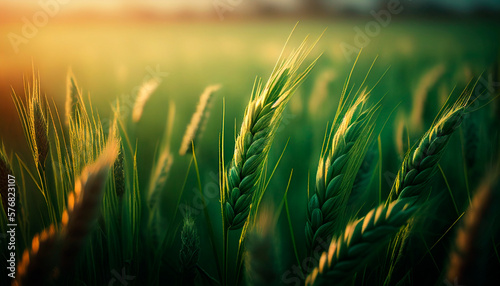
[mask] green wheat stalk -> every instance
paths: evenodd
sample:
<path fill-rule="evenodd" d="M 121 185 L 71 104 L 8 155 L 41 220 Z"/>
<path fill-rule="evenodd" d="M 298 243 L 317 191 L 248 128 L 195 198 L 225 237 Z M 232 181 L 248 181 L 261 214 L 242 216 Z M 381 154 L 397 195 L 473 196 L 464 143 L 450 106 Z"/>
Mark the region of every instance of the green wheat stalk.
<path fill-rule="evenodd" d="M 250 101 L 246 109 L 245 114 L 235 146 L 233 158 L 227 173 L 227 179 L 228 185 L 223 200 L 223 210 L 226 226 L 232 230 L 240 229 L 244 224 L 248 216 L 254 193 L 261 179 L 261 175 L 266 161 L 277 129 L 281 121 L 284 109 L 291 96 L 313 67 L 316 61 L 311 64 L 303 71 L 299 73 L 298 70 L 312 48 L 306 48 L 306 38 L 298 49 L 291 54 L 289 58 L 279 60 L 267 83 L 264 86 L 259 78 L 255 82 Z"/>
<path fill-rule="evenodd" d="M 367 264 L 370 259 L 374 258 L 379 251 L 400 229 L 417 210 L 405 200 L 399 200 L 386 205 L 382 205 L 373 209 L 364 217 L 348 225 L 343 233 L 338 237 L 332 240 L 327 251 L 323 252 L 319 261 L 319 266 L 315 268 L 308 276 L 305 283 L 307 285 L 337 285 L 344 285 L 349 283 L 349 279 L 353 277 L 354 273 Z"/>
<path fill-rule="evenodd" d="M 308 250 L 313 251 L 319 244 L 320 240 L 326 240 L 332 237 L 338 225 L 343 225 L 341 216 L 345 212 L 346 206 L 354 181 L 367 149 L 368 142 L 373 129 L 372 120 L 376 108 L 365 108 L 368 94 L 363 92 L 350 107 L 344 106 L 344 100 L 340 103 L 336 118 L 332 127 L 336 129 L 334 134 L 332 129 L 326 146 L 323 150 L 319 162 L 316 177 L 315 191 L 308 201 L 307 218 L 305 231 Z M 336 122 L 340 118 L 340 123 Z M 346 112 L 342 111 L 347 108 Z"/>

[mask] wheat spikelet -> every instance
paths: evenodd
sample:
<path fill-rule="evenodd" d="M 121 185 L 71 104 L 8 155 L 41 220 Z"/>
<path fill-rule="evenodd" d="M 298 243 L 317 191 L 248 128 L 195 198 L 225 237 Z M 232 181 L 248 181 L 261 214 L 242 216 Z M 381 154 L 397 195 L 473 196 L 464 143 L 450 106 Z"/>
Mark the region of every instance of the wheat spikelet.
<path fill-rule="evenodd" d="M 7 157 L 3 143 L 2 144 L 2 148 L 0 148 L 0 194 L 2 201 L 2 205 L 5 213 L 7 214 L 8 202 L 8 190 L 9 186 L 8 183 L 8 179 L 7 181 L 9 175 L 14 175 L 12 169 L 9 158 Z"/>
<path fill-rule="evenodd" d="M 315 61 L 302 72 L 298 73 L 299 68 L 310 50 L 304 48 L 305 42 L 287 59 L 279 61 L 265 86 L 262 86 L 260 79 L 256 81 L 249 104 L 247 105 L 243 121 L 235 145 L 233 157 L 227 173 L 228 187 L 222 197 L 223 212 L 226 225 L 230 230 L 240 229 L 244 224 L 248 216 L 251 203 L 255 190 L 260 181 L 262 171 L 275 135 L 276 131 L 280 124 L 285 106 L 296 89 L 314 65 Z"/>
<path fill-rule="evenodd" d="M 319 264 L 308 276 L 305 285 L 330 285 L 334 282 L 337 286 L 347 284 L 349 278 L 352 278 L 355 272 L 361 267 L 366 264 L 366 260 L 374 257 L 377 253 L 389 240 L 408 220 L 414 213 L 416 209 L 410 206 L 406 200 L 399 200 L 385 206 L 383 205 L 371 210 L 366 216 L 348 225 L 345 230 L 338 238 L 334 238 L 331 242 L 328 251 L 323 252 L 320 259 Z"/>
<path fill-rule="evenodd" d="M 192 285 L 194 284 L 194 280 L 197 274 L 196 269 L 199 257 L 200 247 L 200 239 L 198 235 L 194 219 L 188 214 L 184 219 L 184 223 L 181 234 L 181 248 L 179 254 L 180 265 L 183 278 L 183 285 L 187 284 Z"/>
<path fill-rule="evenodd" d="M 191 152 L 192 145 L 196 145 L 196 141 L 199 141 L 203 133 L 204 126 L 208 120 L 210 107 L 210 103 L 213 97 L 213 94 L 220 89 L 221 85 L 213 85 L 206 87 L 199 100 L 196 111 L 191 118 L 191 120 L 184 134 L 179 153 L 182 156 L 187 153 Z"/>
<path fill-rule="evenodd" d="M 255 224 L 250 228 L 245 237 L 245 255 L 246 277 L 246 285 L 277 285 L 280 277 L 278 266 L 278 241 L 274 227 L 273 213 L 272 208 L 268 207 L 260 211 Z"/>
<path fill-rule="evenodd" d="M 449 282 L 461 285 L 483 285 L 485 279 L 483 274 L 486 260 L 484 258 L 489 251 L 486 247 L 489 243 L 490 235 L 487 234 L 493 218 L 491 216 L 497 202 L 500 190 L 497 178 L 496 183 L 494 177 L 488 177 L 478 189 L 467 211 L 463 220 L 463 224 L 456 234 L 455 247 L 454 251 L 450 254 L 450 264 L 447 271 L 446 278 Z"/>
<path fill-rule="evenodd" d="M 50 227 L 39 234 L 35 235 L 32 240 L 31 250 L 26 249 L 23 254 L 22 258 L 17 267 L 17 276 L 15 281 L 13 281 L 13 285 L 23 286 L 36 285 L 46 285 L 51 278 L 51 274 L 57 263 L 57 245 L 59 242 L 59 234 L 55 229 L 54 225 L 51 225 Z"/>
<path fill-rule="evenodd" d="M 75 113 L 79 112 L 82 101 L 81 92 L 78 87 L 76 80 L 72 72 L 68 71 L 67 77 L 66 90 L 65 114 L 65 123 L 68 127 L 71 120 L 75 119 Z"/>
<path fill-rule="evenodd" d="M 434 67 L 425 73 L 421 78 L 413 95 L 413 99 L 412 110 L 410 117 L 410 121 L 412 128 L 412 132 L 420 132 L 423 127 L 424 110 L 429 91 L 436 83 L 445 71 L 445 65 L 441 64 Z"/>
<path fill-rule="evenodd" d="M 332 142 L 331 140 L 323 152 L 319 161 L 316 177 L 315 192 L 309 199 L 307 212 L 307 220 L 305 230 L 308 249 L 311 251 L 316 248 L 320 239 L 324 240 L 328 239 L 332 236 L 336 226 L 336 221 L 340 215 L 344 212 L 353 182 L 359 168 L 364 155 L 371 128 L 368 123 L 371 119 L 373 114 L 373 109 L 363 110 L 367 98 L 367 94 L 363 92 L 356 101 L 345 113 L 333 136 Z"/>
<path fill-rule="evenodd" d="M 143 110 L 146 103 L 149 99 L 152 94 L 157 88 L 160 82 L 158 78 L 153 78 L 149 80 L 144 82 L 141 86 L 138 93 L 133 107 L 132 116 L 133 122 L 137 123 L 140 119 L 142 116 Z"/>
<path fill-rule="evenodd" d="M 405 158 L 399 171 L 393 187 L 389 196 L 389 201 L 393 201 L 399 198 L 412 198 L 416 200 L 424 190 L 433 173 L 436 169 L 438 161 L 441 157 L 450 137 L 461 123 L 465 112 L 465 104 L 466 100 L 459 102 L 442 116 L 439 121 L 435 124 L 424 134 L 416 148 L 411 151 Z"/>
<path fill-rule="evenodd" d="M 109 171 L 113 164 L 119 152 L 119 142 L 111 136 L 107 145 L 98 158 L 93 164 L 87 166 L 75 183 L 75 189 L 68 197 L 68 207 L 64 212 L 62 218 L 63 231 L 62 236 L 61 273 L 67 273 L 67 270 L 71 268 L 79 251 L 86 237 L 90 233 L 95 222 L 99 211 L 105 185 Z"/>
<path fill-rule="evenodd" d="M 48 130 L 48 122 L 44 113 L 45 103 L 41 98 L 40 91 L 40 85 L 38 80 L 34 79 L 32 91 L 28 86 L 29 95 L 28 108 L 29 115 L 28 113 L 29 140 L 31 141 L 32 151 L 36 164 L 44 168 L 46 159 L 49 151 Z"/>

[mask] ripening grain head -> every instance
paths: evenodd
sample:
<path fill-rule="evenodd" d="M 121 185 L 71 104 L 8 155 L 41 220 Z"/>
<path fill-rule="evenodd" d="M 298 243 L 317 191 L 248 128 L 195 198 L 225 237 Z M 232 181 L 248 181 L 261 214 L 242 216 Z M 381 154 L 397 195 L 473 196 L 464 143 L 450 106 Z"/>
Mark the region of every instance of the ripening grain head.
<path fill-rule="evenodd" d="M 59 232 L 57 232 L 53 224 L 47 229 L 43 230 L 40 234 L 37 234 L 33 237 L 31 245 L 31 250 L 27 249 L 24 252 L 22 258 L 17 267 L 17 274 L 15 282 L 20 286 L 39 285 L 47 285 L 52 277 L 50 277 L 54 268 L 56 267 L 58 255 Z"/>
<path fill-rule="evenodd" d="M 30 100 L 29 106 L 30 132 L 32 137 L 34 149 L 34 155 L 35 161 L 39 165 L 43 167 L 45 166 L 45 161 L 47 157 L 49 151 L 48 130 L 48 122 L 44 113 L 44 108 L 45 104 L 39 95 L 34 95 Z"/>
<path fill-rule="evenodd" d="M 332 124 L 337 127 L 329 135 L 320 157 L 316 174 L 314 193 L 310 196 L 307 206 L 307 218 L 305 230 L 308 250 L 311 251 L 315 249 L 320 239 L 324 240 L 332 236 L 336 228 L 341 224 L 354 181 L 365 154 L 373 127 L 373 117 L 376 107 L 365 108 L 368 94 L 363 92 L 351 106 L 346 106 L 345 110 L 339 109 L 336 117 L 340 122 Z"/>
<path fill-rule="evenodd" d="M 283 117 L 283 112 L 292 95 L 313 67 L 316 61 L 300 72 L 299 68 L 312 48 L 307 48 L 304 43 L 286 59 L 280 59 L 265 86 L 260 79 L 256 80 L 249 103 L 246 108 L 242 124 L 236 141 L 232 160 L 227 171 L 227 177 L 228 187 L 222 191 L 222 207 L 226 226 L 233 230 L 240 229 L 247 219 L 255 191 L 261 178 L 261 174 L 275 135 Z"/>
<path fill-rule="evenodd" d="M 336 238 L 332 239 L 330 244 L 328 250 L 322 253 L 319 261 L 319 265 L 310 273 L 306 280 L 305 284 L 309 286 L 314 285 L 347 285 L 349 281 L 362 266 L 366 265 L 367 261 L 374 258 L 398 230 L 407 223 L 408 219 L 414 214 L 416 209 L 403 201 L 396 201 L 387 205 L 382 205 L 371 210 L 366 216 L 347 225 L 344 231 Z"/>
<path fill-rule="evenodd" d="M 81 92 L 78 87 L 76 80 L 73 74 L 70 69 L 67 75 L 66 91 L 65 114 L 65 123 L 68 127 L 71 120 L 75 118 L 75 113 L 77 113 L 82 103 Z"/>
<path fill-rule="evenodd" d="M 144 107 L 146 103 L 149 99 L 152 94 L 157 88 L 159 86 L 160 80 L 156 78 L 153 78 L 149 80 L 144 82 L 141 86 L 137 95 L 137 97 L 133 107 L 132 116 L 133 122 L 137 123 L 141 118 L 142 116 Z"/>
<path fill-rule="evenodd" d="M 426 187 L 437 167 L 438 162 L 443 155 L 443 151 L 446 147 L 451 136 L 460 125 L 466 112 L 467 103 L 469 99 L 469 95 L 463 94 L 461 98 L 449 109 L 442 114 L 420 140 L 416 147 L 409 152 L 405 157 L 394 184 L 388 199 L 389 202 L 398 199 L 406 199 L 416 201 L 422 194 L 428 191 Z"/>
<path fill-rule="evenodd" d="M 195 145 L 196 143 L 201 137 L 203 133 L 204 126 L 208 119 L 210 112 L 210 104 L 214 93 L 220 89 L 221 85 L 213 85 L 206 87 L 200 98 L 197 106 L 196 111 L 191 118 L 191 120 L 186 130 L 180 147 L 179 154 L 182 156 L 192 151 L 192 145 Z"/>

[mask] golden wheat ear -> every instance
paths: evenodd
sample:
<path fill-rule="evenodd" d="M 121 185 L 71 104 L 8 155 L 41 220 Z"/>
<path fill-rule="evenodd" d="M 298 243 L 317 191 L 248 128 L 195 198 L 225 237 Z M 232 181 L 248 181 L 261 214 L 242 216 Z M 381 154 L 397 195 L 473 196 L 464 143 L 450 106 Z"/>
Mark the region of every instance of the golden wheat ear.
<path fill-rule="evenodd" d="M 188 153 L 192 153 L 192 146 L 197 144 L 195 143 L 200 140 L 209 117 L 210 113 L 210 106 L 213 98 L 213 94 L 220 89 L 221 85 L 211 85 L 206 87 L 204 91 L 200 97 L 196 110 L 196 112 L 192 115 L 191 120 L 185 132 L 179 151 L 179 155 L 183 156 Z"/>
<path fill-rule="evenodd" d="M 143 113 L 144 107 L 146 103 L 149 99 L 152 94 L 156 90 L 159 85 L 160 81 L 156 78 L 153 78 L 149 80 L 144 82 L 141 86 L 137 95 L 137 97 L 133 107 L 132 115 L 132 119 L 134 123 L 137 123 L 141 118 Z"/>
<path fill-rule="evenodd" d="M 26 249 L 23 254 L 22 259 L 19 263 L 17 269 L 17 276 L 12 285 L 26 286 L 33 285 L 46 285 L 51 278 L 57 259 L 57 245 L 59 242 L 59 234 L 55 229 L 54 225 L 49 226 L 51 227 L 38 234 L 35 235 L 32 240 L 31 250 Z"/>
<path fill-rule="evenodd" d="M 83 105 L 83 101 L 81 91 L 78 86 L 77 82 L 74 75 L 70 69 L 67 74 L 66 92 L 65 113 L 65 122 L 66 126 L 69 126 L 70 122 L 76 118 L 77 113 L 80 113 Z"/>
<path fill-rule="evenodd" d="M 85 240 L 92 230 L 93 226 L 96 222 L 103 195 L 104 189 L 110 170 L 114 163 L 118 155 L 119 149 L 119 141 L 111 136 L 105 148 L 95 162 L 85 168 L 80 176 L 75 183 L 75 190 L 68 197 L 68 203 L 67 210 L 63 211 L 62 223 L 63 227 L 62 232 L 62 247 L 60 268 L 60 273 L 68 273 L 74 264 L 76 257 L 80 251 Z"/>

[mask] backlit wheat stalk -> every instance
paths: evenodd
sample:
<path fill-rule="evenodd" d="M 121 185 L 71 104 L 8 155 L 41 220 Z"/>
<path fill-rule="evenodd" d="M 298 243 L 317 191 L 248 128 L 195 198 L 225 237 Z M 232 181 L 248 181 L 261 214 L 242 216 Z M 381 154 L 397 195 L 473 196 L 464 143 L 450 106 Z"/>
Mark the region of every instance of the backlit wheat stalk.
<path fill-rule="evenodd" d="M 415 213 L 415 208 L 411 207 L 406 201 L 397 201 L 385 206 L 382 205 L 372 210 L 364 217 L 348 225 L 345 230 L 338 238 L 334 238 L 331 242 L 328 251 L 323 252 L 320 259 L 319 264 L 309 275 L 306 280 L 306 285 L 347 285 L 355 272 L 367 264 L 367 261 L 376 256 L 378 252 L 390 239 L 408 220 Z"/>
<path fill-rule="evenodd" d="M 44 106 L 43 102 L 39 96 L 32 96 L 29 106 L 30 114 L 30 132 L 33 139 L 34 137 L 34 154 L 35 160 L 40 166 L 44 167 L 47 156 L 49 151 L 48 130 L 48 123 L 44 114 L 43 107 Z"/>
<path fill-rule="evenodd" d="M 424 190 L 437 167 L 437 164 L 451 136 L 461 123 L 466 111 L 465 105 L 469 97 L 465 96 L 460 99 L 455 106 L 446 112 L 440 118 L 421 139 L 418 145 L 405 158 L 399 171 L 389 197 L 389 201 L 393 201 L 399 198 L 410 198 L 416 201 Z"/>
<path fill-rule="evenodd" d="M 80 112 L 82 104 L 83 105 L 81 92 L 78 87 L 76 80 L 72 72 L 68 71 L 67 77 L 66 90 L 65 114 L 65 123 L 68 127 L 70 125 L 70 121 L 75 119 L 78 112 Z"/>
<path fill-rule="evenodd" d="M 14 286 L 45 285 L 52 279 L 51 274 L 53 274 L 53 270 L 57 263 L 57 255 L 59 250 L 57 249 L 59 241 L 59 234 L 55 229 L 53 224 L 49 228 L 34 236 L 32 240 L 31 249 L 25 249 L 22 258 L 17 267 L 17 276 L 12 285 Z"/>
<path fill-rule="evenodd" d="M 241 228 L 247 219 L 254 192 L 261 179 L 261 174 L 277 129 L 281 121 L 284 108 L 295 90 L 312 68 L 315 62 L 299 73 L 298 70 L 310 50 L 305 48 L 305 40 L 300 47 L 286 60 L 279 60 L 267 83 L 263 86 L 260 80 L 256 80 L 249 104 L 247 106 L 239 134 L 236 140 L 233 158 L 227 173 L 228 186 L 227 193 L 223 195 L 224 217 L 228 227 L 233 230 Z"/>
<path fill-rule="evenodd" d="M 191 152 L 192 145 L 196 145 L 196 141 L 199 141 L 202 135 L 204 127 L 208 119 L 210 112 L 210 103 L 213 97 L 213 94 L 220 89 L 221 85 L 212 85 L 207 87 L 206 87 L 200 98 L 197 106 L 196 111 L 191 118 L 191 120 L 185 132 L 181 145 L 179 152 L 181 156 L 185 155 L 187 153 Z"/>
<path fill-rule="evenodd" d="M 367 98 L 367 94 L 363 92 L 343 116 L 331 140 L 327 145 L 320 158 L 317 171 L 316 178 L 315 190 L 308 202 L 307 219 L 305 231 L 306 235 L 307 244 L 309 251 L 314 250 L 318 244 L 320 239 L 325 240 L 330 238 L 335 230 L 336 223 L 341 224 L 338 220 L 340 215 L 344 213 L 346 205 L 354 179 L 362 162 L 370 132 L 371 127 L 368 123 L 373 115 L 373 108 L 365 110 L 364 108 Z"/>
<path fill-rule="evenodd" d="M 33 73 L 33 81 L 31 87 L 29 83 L 25 83 L 25 89 L 26 103 L 12 91 L 12 97 L 22 124 L 24 133 L 31 151 L 35 163 L 37 167 L 45 168 L 45 161 L 49 152 L 48 129 L 48 121 L 45 114 L 47 106 L 46 103 L 40 94 L 40 84 L 38 79 Z"/>
<path fill-rule="evenodd" d="M 133 107 L 132 116 L 133 122 L 137 123 L 141 118 L 143 113 L 144 107 L 146 103 L 157 88 L 159 86 L 160 80 L 156 78 L 153 78 L 149 80 L 144 82 L 141 86 L 138 93 Z"/>

